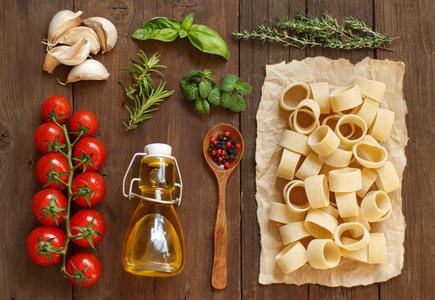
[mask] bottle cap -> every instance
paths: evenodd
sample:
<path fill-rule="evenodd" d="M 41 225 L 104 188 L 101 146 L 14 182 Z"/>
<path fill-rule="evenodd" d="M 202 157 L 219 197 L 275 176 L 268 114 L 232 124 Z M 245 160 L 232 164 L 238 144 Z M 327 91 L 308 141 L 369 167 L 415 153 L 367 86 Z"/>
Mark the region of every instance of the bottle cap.
<path fill-rule="evenodd" d="M 144 152 L 147 153 L 149 155 L 164 155 L 171 156 L 172 147 L 169 145 L 162 143 L 153 143 L 146 146 L 145 145 Z"/>

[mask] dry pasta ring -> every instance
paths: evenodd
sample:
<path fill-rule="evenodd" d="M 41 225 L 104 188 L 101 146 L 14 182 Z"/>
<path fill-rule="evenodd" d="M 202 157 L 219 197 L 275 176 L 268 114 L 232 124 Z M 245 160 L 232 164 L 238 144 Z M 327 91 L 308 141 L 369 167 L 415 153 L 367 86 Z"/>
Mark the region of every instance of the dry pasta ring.
<path fill-rule="evenodd" d="M 293 180 L 297 165 L 301 156 L 301 155 L 292 151 L 288 150 L 284 148 L 283 151 L 280 163 L 278 167 L 277 174 L 276 176 L 279 177 L 290 180 Z"/>
<path fill-rule="evenodd" d="M 363 141 L 360 141 L 353 146 L 353 154 L 355 158 L 362 166 L 373 169 L 381 167 L 386 161 L 388 155 L 386 149 L 382 146 Z"/>
<path fill-rule="evenodd" d="M 391 209 L 391 202 L 389 197 L 382 189 L 377 191 L 370 192 L 362 199 L 361 206 L 361 210 L 364 217 L 367 221 L 372 222 L 379 222 L 383 217 L 387 215 Z"/>
<path fill-rule="evenodd" d="M 289 129 L 294 131 L 295 130 L 294 125 L 294 119 L 295 111 L 294 111 L 289 115 L 288 122 Z M 314 112 L 308 109 L 302 108 L 298 111 L 307 115 L 311 118 L 314 119 L 316 118 Z"/>
<path fill-rule="evenodd" d="M 329 86 L 327 82 L 322 82 L 320 83 L 313 83 L 309 84 L 309 85 L 311 92 L 312 97 L 319 105 L 321 114 L 329 114 L 330 112 L 329 88 Z"/>
<path fill-rule="evenodd" d="M 339 264 L 341 256 L 340 249 L 335 242 L 331 239 L 313 239 L 308 245 L 307 249 L 307 253 L 308 261 L 312 267 L 316 269 L 320 269 L 324 270 L 334 268 Z"/>
<path fill-rule="evenodd" d="M 306 156 L 310 152 L 310 148 L 308 145 L 308 137 L 297 132 L 290 130 L 285 130 L 280 143 L 280 146 L 287 149 L 292 151 Z"/>
<path fill-rule="evenodd" d="M 318 175 L 322 167 L 323 163 L 315 152 L 311 151 L 302 163 L 295 175 L 297 177 L 303 180 L 304 180 L 309 177 L 316 175 Z"/>
<path fill-rule="evenodd" d="M 320 159 L 326 164 L 327 164 L 332 167 L 338 168 L 342 168 L 346 167 L 351 163 L 353 155 L 352 151 L 342 150 L 344 149 L 337 148 L 333 153 L 327 156 L 320 156 Z"/>
<path fill-rule="evenodd" d="M 355 217 L 343 218 L 344 222 L 348 222 L 346 223 L 352 222 L 356 222 L 361 223 L 369 232 L 371 229 L 371 227 L 369 223 L 364 217 L 359 206 L 358 205 L 357 211 L 358 209 L 358 215 Z M 355 238 L 362 236 L 364 233 L 364 231 L 360 228 L 355 228 L 350 230 L 351 235 Z"/>
<path fill-rule="evenodd" d="M 363 167 L 361 170 L 362 187 L 360 190 L 356 191 L 357 196 L 361 198 L 363 198 L 366 194 L 375 181 L 377 177 L 377 173 L 374 171 L 368 168 Z"/>
<path fill-rule="evenodd" d="M 308 85 L 302 82 L 297 82 L 293 84 L 292 84 L 285 88 L 284 92 L 283 92 L 279 102 L 282 109 L 286 110 L 287 111 L 292 111 L 296 109 L 296 107 L 301 101 L 310 97 L 310 89 Z"/>
<path fill-rule="evenodd" d="M 350 192 L 355 192 L 362 188 L 361 170 L 356 168 L 345 168 L 341 169 L 334 170 L 329 172 L 329 187 L 330 191 L 335 192 L 339 192 L 343 193 Z"/>
<path fill-rule="evenodd" d="M 377 111 L 379 108 L 379 103 L 375 101 L 368 98 L 365 98 L 357 114 L 360 117 L 365 121 L 368 127 L 370 127 L 376 115 Z"/>
<path fill-rule="evenodd" d="M 338 246 L 341 248 L 351 251 L 355 251 L 363 248 L 367 246 L 369 242 L 370 238 L 370 236 L 368 230 L 360 223 L 355 222 L 352 222 L 348 223 L 343 223 L 337 226 L 337 227 L 334 234 L 334 239 Z M 357 228 L 361 229 L 365 232 L 360 240 L 356 240 L 356 242 L 348 244 L 344 244 L 342 240 L 341 241 L 341 237 L 345 231 L 355 229 Z"/>
<path fill-rule="evenodd" d="M 277 202 L 272 202 L 270 206 L 269 216 L 269 220 L 285 224 L 294 222 L 303 221 L 305 218 L 305 212 L 299 212 L 299 213 L 291 211 L 286 204 L 281 203 Z"/>
<path fill-rule="evenodd" d="M 310 209 L 310 205 L 307 198 L 306 193 L 304 182 L 300 180 L 293 180 L 286 184 L 283 190 L 284 199 L 290 210 L 297 213 L 304 212 L 308 211 Z"/>
<path fill-rule="evenodd" d="M 387 161 L 383 166 L 375 170 L 377 172 L 378 176 L 375 181 L 377 187 L 387 193 L 389 193 L 399 188 L 400 188 L 400 180 L 394 167 L 391 162 Z"/>
<path fill-rule="evenodd" d="M 374 264 L 381 263 L 385 263 L 386 261 L 387 253 L 385 237 L 384 233 L 370 233 L 370 241 L 368 245 L 368 263 Z"/>
<path fill-rule="evenodd" d="M 327 181 L 325 175 L 315 175 L 317 176 L 312 176 L 305 179 L 305 189 L 307 197 L 309 203 L 312 208 L 320 208 L 329 206 L 329 190 Z"/>
<path fill-rule="evenodd" d="M 378 141 L 386 141 L 389 136 L 393 126 L 394 121 L 394 117 L 395 115 L 393 111 L 388 110 L 380 108 L 379 108 L 376 115 L 371 127 L 369 130 L 369 134 Z"/>
<path fill-rule="evenodd" d="M 289 244 L 277 255 L 275 259 L 277 263 L 285 275 L 286 274 L 290 273 L 298 269 L 304 265 L 308 261 L 307 254 L 305 247 L 299 242 Z"/>
<path fill-rule="evenodd" d="M 302 134 L 308 135 L 313 131 L 319 126 L 320 108 L 317 102 L 313 100 L 309 99 L 303 99 L 298 105 L 294 113 L 293 120 L 293 124 L 294 130 Z M 311 111 L 314 114 L 307 113 L 306 114 L 305 110 Z"/>
<path fill-rule="evenodd" d="M 359 88 L 356 84 L 354 84 L 349 86 L 341 88 L 336 90 L 330 94 L 330 100 L 332 111 L 337 113 L 341 112 L 358 107 L 362 102 L 361 94 Z"/>
<path fill-rule="evenodd" d="M 325 212 L 330 215 L 336 219 L 339 217 L 339 213 L 337 209 L 330 205 L 329 206 L 318 208 L 322 211 Z"/>
<path fill-rule="evenodd" d="M 362 94 L 371 99 L 377 101 L 375 102 L 381 103 L 384 97 L 386 86 L 384 83 L 366 79 L 362 78 L 357 78 L 354 80 L 354 84 L 357 84 L 361 93 Z"/>
<path fill-rule="evenodd" d="M 279 230 L 282 241 L 284 245 L 301 240 L 302 239 L 311 236 L 309 232 L 305 229 L 303 220 L 298 222 L 296 222 L 290 223 L 280 227 Z"/>
<path fill-rule="evenodd" d="M 321 125 L 325 125 L 330 127 L 333 131 L 335 131 L 336 125 L 341 116 L 339 115 L 330 115 L 328 116 L 322 120 Z"/>
<path fill-rule="evenodd" d="M 335 231 L 338 224 L 338 220 L 329 214 L 319 209 L 310 209 L 307 213 L 304 223 L 305 228 L 310 234 L 316 238 L 323 239 L 332 239 Z"/>
<path fill-rule="evenodd" d="M 366 246 L 361 249 L 355 251 L 351 251 L 344 249 L 340 249 L 341 251 L 341 256 L 344 257 L 366 263 L 368 262 L 368 246 Z M 357 242 L 357 240 L 345 237 L 341 238 L 343 244 L 352 244 Z"/>
<path fill-rule="evenodd" d="M 343 218 L 356 217 L 358 214 L 358 206 L 355 192 L 335 192 L 335 197 L 337 206 L 339 213 L 339 215 Z"/>
<path fill-rule="evenodd" d="M 322 125 L 317 128 L 312 132 L 308 138 L 307 143 L 310 148 L 314 151 L 321 156 L 327 156 L 333 153 L 338 147 L 340 143 L 340 140 L 337 136 L 331 129 L 328 125 Z"/>
<path fill-rule="evenodd" d="M 362 140 L 364 137 L 367 131 L 367 125 L 363 119 L 357 115 L 349 114 L 350 115 L 345 115 L 340 118 L 337 123 L 335 130 L 336 135 L 337 135 L 340 140 L 341 144 L 348 146 L 352 145 Z M 359 128 L 359 130 L 356 134 L 354 137 L 355 133 L 350 137 L 346 137 L 342 132 L 341 126 L 345 124 L 352 124 L 357 127 Z"/>

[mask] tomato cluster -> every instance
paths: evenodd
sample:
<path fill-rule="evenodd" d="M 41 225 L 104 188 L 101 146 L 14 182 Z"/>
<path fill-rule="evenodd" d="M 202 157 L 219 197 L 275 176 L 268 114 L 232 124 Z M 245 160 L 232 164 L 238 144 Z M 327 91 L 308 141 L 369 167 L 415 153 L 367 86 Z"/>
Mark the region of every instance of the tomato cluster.
<path fill-rule="evenodd" d="M 69 240 L 82 247 L 93 247 L 104 237 L 106 230 L 106 223 L 102 215 L 90 208 L 100 202 L 106 194 L 106 183 L 102 176 L 95 172 L 102 167 L 106 159 L 106 149 L 103 143 L 92 135 L 98 130 L 98 120 L 92 112 L 85 110 L 78 111 L 72 115 L 69 124 L 70 130 L 69 134 L 64 124 L 71 114 L 71 106 L 68 100 L 62 96 L 54 95 L 45 100 L 42 106 L 41 113 L 43 118 L 46 122 L 39 126 L 35 133 L 35 144 L 38 150 L 44 154 L 38 161 L 36 165 L 36 176 L 43 188 L 33 198 L 31 206 L 33 214 L 43 226 L 38 227 L 30 233 L 26 241 L 27 252 L 32 261 L 40 265 L 48 266 L 59 263 L 66 254 Z M 97 282 L 101 274 L 101 265 L 95 256 L 85 251 L 74 255 L 70 258 L 64 267 L 66 277 L 74 284 L 82 286 L 90 286 Z M 75 204 L 89 208 L 80 211 L 70 218 L 71 204 L 73 200 Z M 69 228 L 65 232 L 57 227 L 64 221 Z M 70 138 L 75 139 L 72 143 Z"/>

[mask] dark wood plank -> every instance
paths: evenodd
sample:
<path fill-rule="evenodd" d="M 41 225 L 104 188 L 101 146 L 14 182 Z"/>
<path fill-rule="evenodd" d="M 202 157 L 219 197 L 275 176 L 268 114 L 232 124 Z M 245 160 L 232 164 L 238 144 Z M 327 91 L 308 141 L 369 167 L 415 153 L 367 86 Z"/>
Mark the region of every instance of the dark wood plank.
<path fill-rule="evenodd" d="M 435 276 L 434 266 L 435 258 L 431 253 L 434 248 L 435 229 L 433 223 L 435 197 L 434 196 L 435 184 L 432 178 L 435 176 L 433 147 L 435 119 L 434 94 L 434 51 L 435 43 L 432 37 L 433 21 L 435 14 L 435 6 L 433 1 L 417 1 L 407 2 L 385 1 L 374 1 L 376 14 L 376 25 L 380 32 L 385 32 L 397 38 L 391 47 L 395 52 L 377 51 L 378 58 L 405 62 L 404 94 L 408 110 L 407 118 L 409 141 L 406 149 L 407 165 L 404 171 L 402 185 L 403 211 L 406 223 L 404 266 L 401 275 L 381 284 L 380 293 L 382 299 L 433 299 L 435 295 L 435 289 L 432 280 Z"/>

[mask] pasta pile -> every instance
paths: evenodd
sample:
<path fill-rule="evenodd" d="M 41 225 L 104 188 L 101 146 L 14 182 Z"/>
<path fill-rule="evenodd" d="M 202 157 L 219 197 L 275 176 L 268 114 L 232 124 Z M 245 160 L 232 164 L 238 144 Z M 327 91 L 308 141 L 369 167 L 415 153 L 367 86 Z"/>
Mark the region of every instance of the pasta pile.
<path fill-rule="evenodd" d="M 276 262 L 285 274 L 296 270 L 308 262 L 314 269 L 329 269 L 337 266 L 343 257 L 370 264 L 384 263 L 387 257 L 385 235 L 381 232 L 371 232 L 370 223 L 381 222 L 390 216 L 392 207 L 388 193 L 400 188 L 400 181 L 394 166 L 387 160 L 388 154 L 385 148 L 378 143 L 387 139 L 391 132 L 394 120 L 394 112 L 379 107 L 385 93 L 385 83 L 359 78 L 354 80 L 352 85 L 337 89 L 331 93 L 327 82 L 307 84 L 299 82 L 286 88 L 280 100 L 280 107 L 289 112 L 288 124 L 289 129 L 284 132 L 280 145 L 283 149 L 280 163 L 276 175 L 289 181 L 282 190 L 285 203 L 271 202 L 269 219 L 281 225 L 279 230 L 282 241 L 285 246 L 276 257 Z"/>

